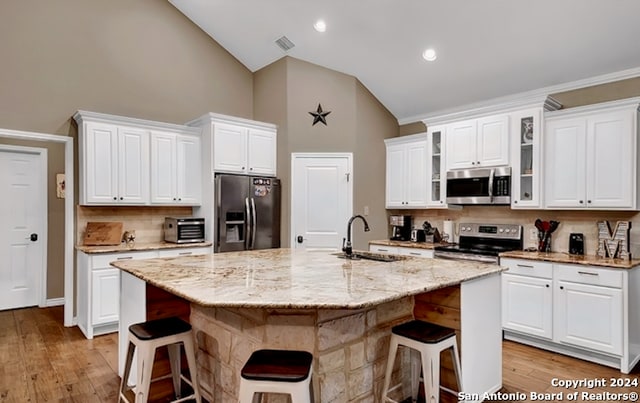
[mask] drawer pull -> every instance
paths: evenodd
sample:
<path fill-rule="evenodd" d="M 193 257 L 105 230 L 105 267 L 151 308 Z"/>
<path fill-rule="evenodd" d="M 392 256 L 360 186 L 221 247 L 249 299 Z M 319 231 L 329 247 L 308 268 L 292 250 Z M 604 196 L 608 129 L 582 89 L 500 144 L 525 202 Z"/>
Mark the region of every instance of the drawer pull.
<path fill-rule="evenodd" d="M 533 269 L 535 267 L 531 265 L 517 264 L 518 267 L 525 268 Z"/>
<path fill-rule="evenodd" d="M 118 257 L 117 260 L 129 260 L 133 258 L 134 257 L 131 256 L 127 257 Z"/>
<path fill-rule="evenodd" d="M 416 256 L 421 256 L 421 254 L 417 252 L 411 252 L 408 254 Z"/>
<path fill-rule="evenodd" d="M 191 255 L 194 253 L 192 252 L 180 252 L 179 255 L 182 256 Z"/>
<path fill-rule="evenodd" d="M 378 251 L 385 252 L 389 251 L 387 250 L 389 249 L 378 248 Z"/>
<path fill-rule="evenodd" d="M 580 271 L 578 271 L 578 274 L 594 276 L 598 276 L 599 274 L 600 273 L 595 273 Z"/>

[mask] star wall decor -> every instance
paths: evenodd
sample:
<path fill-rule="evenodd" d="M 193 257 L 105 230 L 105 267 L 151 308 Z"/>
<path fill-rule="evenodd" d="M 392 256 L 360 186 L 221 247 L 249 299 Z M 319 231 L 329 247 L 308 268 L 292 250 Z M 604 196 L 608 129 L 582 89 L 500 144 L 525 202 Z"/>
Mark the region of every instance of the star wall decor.
<path fill-rule="evenodd" d="M 314 112 L 307 112 L 314 117 L 312 125 L 313 126 L 319 122 L 323 123 L 326 127 L 327 124 L 326 120 L 326 116 L 332 112 L 330 111 L 324 112 L 322 108 L 321 104 L 318 104 L 317 110 Z"/>

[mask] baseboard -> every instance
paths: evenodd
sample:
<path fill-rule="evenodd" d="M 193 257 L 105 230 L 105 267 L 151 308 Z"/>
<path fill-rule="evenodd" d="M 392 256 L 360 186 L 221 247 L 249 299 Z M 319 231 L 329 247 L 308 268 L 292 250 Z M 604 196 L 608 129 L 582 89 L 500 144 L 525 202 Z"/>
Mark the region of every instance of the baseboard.
<path fill-rule="evenodd" d="M 59 306 L 64 305 L 65 301 L 65 298 L 63 297 L 59 298 L 46 299 L 45 306 L 48 307 Z"/>

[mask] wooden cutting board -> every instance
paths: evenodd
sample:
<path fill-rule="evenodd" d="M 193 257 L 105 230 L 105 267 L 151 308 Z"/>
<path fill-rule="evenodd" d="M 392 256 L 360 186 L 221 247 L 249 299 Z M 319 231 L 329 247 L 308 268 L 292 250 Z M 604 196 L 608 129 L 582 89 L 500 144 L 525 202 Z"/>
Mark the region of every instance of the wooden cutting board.
<path fill-rule="evenodd" d="M 86 245 L 119 245 L 122 240 L 122 230 L 123 226 L 122 222 L 88 222 L 86 229 L 83 243 Z"/>

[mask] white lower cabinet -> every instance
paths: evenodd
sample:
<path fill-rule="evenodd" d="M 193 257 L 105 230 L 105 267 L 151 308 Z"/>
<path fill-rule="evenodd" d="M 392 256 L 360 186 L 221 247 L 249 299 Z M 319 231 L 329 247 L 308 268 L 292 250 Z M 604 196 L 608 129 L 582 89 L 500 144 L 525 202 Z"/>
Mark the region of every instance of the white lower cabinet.
<path fill-rule="evenodd" d="M 572 265 L 556 265 L 556 272 L 554 288 L 555 310 L 554 325 L 556 341 L 563 343 L 611 354 L 621 355 L 623 342 L 623 273 L 619 271 L 596 269 L 588 266 L 584 267 L 576 267 Z"/>
<path fill-rule="evenodd" d="M 509 271 L 502 274 L 502 322 L 503 328 L 525 333 L 551 340 L 552 333 L 552 264 L 543 262 L 518 261 L 503 259 L 501 265 L 509 267 Z"/>
<path fill-rule="evenodd" d="M 138 251 L 101 254 L 89 254 L 77 251 L 78 289 L 78 326 L 88 340 L 98 335 L 110 333 L 118 331 L 120 295 L 120 283 L 121 271 L 108 263 L 118 260 L 145 259 L 160 257 L 174 257 L 212 253 L 212 247 L 200 247 L 186 248 L 179 248 L 145 251 Z"/>
<path fill-rule="evenodd" d="M 92 278 L 91 282 L 92 290 L 92 317 L 91 324 L 95 326 L 118 321 L 119 299 L 113 297 L 119 295 L 119 269 L 111 268 L 113 269 L 97 269 L 92 271 Z"/>
<path fill-rule="evenodd" d="M 640 277 L 637 269 L 610 269 L 584 265 L 556 264 L 515 259 L 501 259 L 501 265 L 510 269 L 502 275 L 502 320 L 506 338 L 584 359 L 619 368 L 624 373 L 628 373 L 640 359 L 640 347 L 636 345 L 640 337 L 640 323 L 629 310 L 632 303 L 638 301 Z"/>

